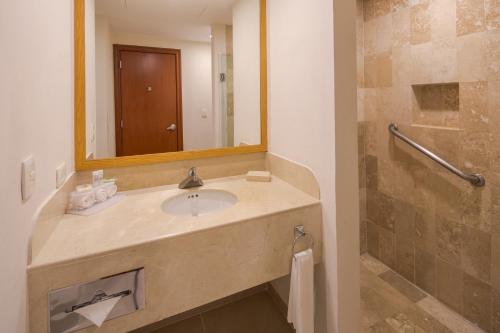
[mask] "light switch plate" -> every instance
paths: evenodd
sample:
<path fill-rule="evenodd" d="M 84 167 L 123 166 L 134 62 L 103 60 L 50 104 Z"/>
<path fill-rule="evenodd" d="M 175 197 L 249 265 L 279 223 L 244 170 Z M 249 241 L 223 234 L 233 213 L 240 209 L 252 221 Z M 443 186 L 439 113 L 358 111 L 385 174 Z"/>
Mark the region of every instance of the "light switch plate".
<path fill-rule="evenodd" d="M 56 188 L 60 188 L 64 183 L 66 179 L 67 175 L 66 163 L 64 162 L 56 168 Z"/>
<path fill-rule="evenodd" d="M 30 156 L 22 162 L 21 183 L 22 200 L 25 201 L 29 199 L 33 194 L 35 190 L 36 182 L 36 175 L 35 160 L 33 156 Z"/>

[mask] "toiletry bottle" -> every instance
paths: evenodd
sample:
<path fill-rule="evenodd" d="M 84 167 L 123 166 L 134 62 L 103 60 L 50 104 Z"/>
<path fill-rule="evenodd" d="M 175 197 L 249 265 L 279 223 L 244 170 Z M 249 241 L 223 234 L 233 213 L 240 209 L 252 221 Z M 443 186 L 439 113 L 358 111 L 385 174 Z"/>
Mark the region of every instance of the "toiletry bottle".
<path fill-rule="evenodd" d="M 92 183 L 93 187 L 97 187 L 102 184 L 103 178 L 104 175 L 103 170 L 92 171 Z"/>

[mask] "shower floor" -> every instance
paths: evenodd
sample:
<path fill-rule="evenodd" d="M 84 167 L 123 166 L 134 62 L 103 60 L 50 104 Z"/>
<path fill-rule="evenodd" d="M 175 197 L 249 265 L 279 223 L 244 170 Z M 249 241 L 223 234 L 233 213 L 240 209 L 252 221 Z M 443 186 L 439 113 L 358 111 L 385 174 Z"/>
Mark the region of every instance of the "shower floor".
<path fill-rule="evenodd" d="M 361 257 L 361 305 L 362 309 L 361 332 L 392 333 L 396 332 L 401 333 L 447 333 L 451 332 L 458 333 L 485 332 L 426 293 L 406 280 L 376 259 L 364 253 Z"/>

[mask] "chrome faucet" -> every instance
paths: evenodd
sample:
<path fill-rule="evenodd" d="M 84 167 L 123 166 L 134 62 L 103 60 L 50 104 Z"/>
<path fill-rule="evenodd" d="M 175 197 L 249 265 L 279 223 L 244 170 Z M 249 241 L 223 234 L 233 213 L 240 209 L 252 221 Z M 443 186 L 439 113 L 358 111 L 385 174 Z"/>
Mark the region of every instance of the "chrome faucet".
<path fill-rule="evenodd" d="M 186 189 L 203 186 L 204 184 L 201 178 L 200 179 L 197 173 L 197 168 L 193 167 L 189 169 L 188 173 L 188 177 L 182 181 L 179 185 L 180 190 L 181 189 Z"/>

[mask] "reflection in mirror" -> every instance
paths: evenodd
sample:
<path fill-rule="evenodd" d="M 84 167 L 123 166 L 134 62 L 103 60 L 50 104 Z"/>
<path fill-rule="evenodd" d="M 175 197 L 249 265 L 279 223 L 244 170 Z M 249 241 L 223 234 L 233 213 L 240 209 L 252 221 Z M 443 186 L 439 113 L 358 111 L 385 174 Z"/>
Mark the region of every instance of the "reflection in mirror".
<path fill-rule="evenodd" d="M 85 38 L 86 72 L 86 149 L 87 159 L 96 159 L 126 156 L 260 144 L 260 79 L 259 0 L 86 0 Z"/>

